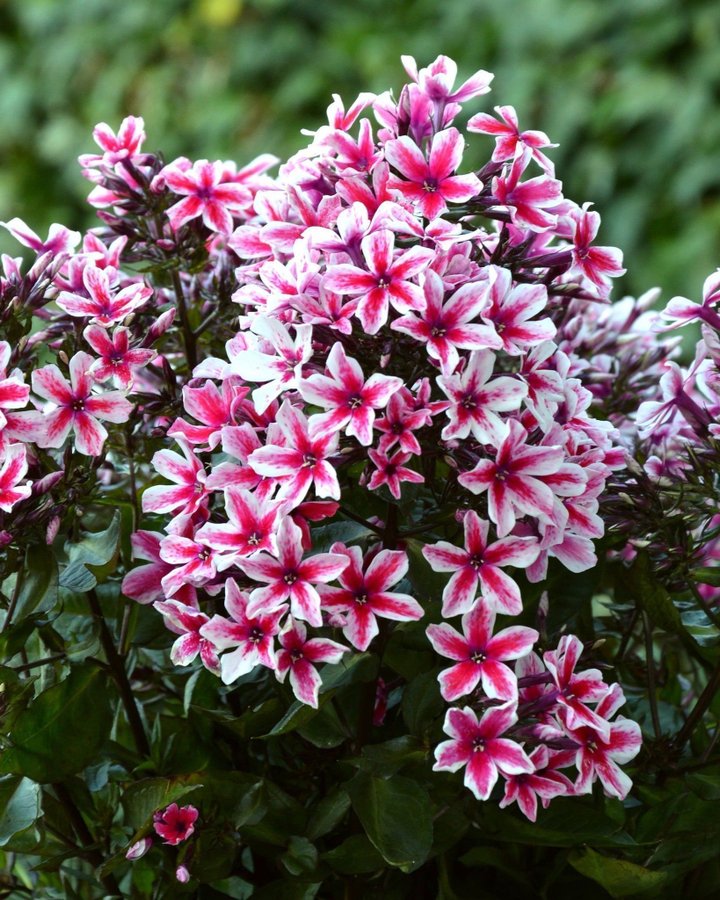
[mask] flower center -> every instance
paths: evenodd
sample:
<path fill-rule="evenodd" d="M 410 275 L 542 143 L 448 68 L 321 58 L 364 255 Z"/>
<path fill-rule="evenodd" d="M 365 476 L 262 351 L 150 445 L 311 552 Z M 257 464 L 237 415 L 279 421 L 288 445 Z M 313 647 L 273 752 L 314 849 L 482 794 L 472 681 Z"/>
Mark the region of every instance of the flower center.
<path fill-rule="evenodd" d="M 303 658 L 303 654 L 301 649 L 295 646 L 290 652 L 290 656 L 293 662 L 297 662 Z"/>
<path fill-rule="evenodd" d="M 79 412 L 84 411 L 85 407 L 84 400 L 80 399 L 74 399 L 71 405 L 71 409 L 75 412 Z"/>
<path fill-rule="evenodd" d="M 476 554 L 468 559 L 468 565 L 474 569 L 479 570 L 484 564 L 482 556 Z"/>
<path fill-rule="evenodd" d="M 429 178 L 424 181 L 423 185 L 423 189 L 429 193 L 433 193 L 437 191 L 438 185 L 436 179 Z"/>
<path fill-rule="evenodd" d="M 264 633 L 261 628 L 256 626 L 252 628 L 251 627 L 248 637 L 249 642 L 256 644 L 260 643 L 264 637 Z"/>
<path fill-rule="evenodd" d="M 287 585 L 292 585 L 298 581 L 298 574 L 294 571 L 289 571 L 284 575 L 283 580 Z"/>
<path fill-rule="evenodd" d="M 440 338 L 446 335 L 447 331 L 444 327 L 438 326 L 434 326 L 431 330 L 431 336 L 434 338 Z"/>
<path fill-rule="evenodd" d="M 476 737 L 472 742 L 472 746 L 473 752 L 485 752 L 485 741 L 480 737 Z"/>
<path fill-rule="evenodd" d="M 483 663 L 487 658 L 485 654 L 481 651 L 477 651 L 471 655 L 471 659 L 474 663 L 479 664 Z"/>
<path fill-rule="evenodd" d="M 477 408 L 477 402 L 475 396 L 471 394 L 467 394 L 462 397 L 459 405 L 468 410 L 473 410 Z"/>
<path fill-rule="evenodd" d="M 383 289 L 388 287 L 390 283 L 390 278 L 387 276 L 383 276 L 378 279 L 377 286 L 379 288 L 383 288 Z"/>
<path fill-rule="evenodd" d="M 360 408 L 363 404 L 363 398 L 357 393 L 350 396 L 348 400 L 348 404 L 351 409 L 356 409 Z"/>
<path fill-rule="evenodd" d="M 252 532 L 247 539 L 247 544 L 251 546 L 255 546 L 259 545 L 261 541 L 261 537 L 259 536 L 257 532 Z"/>
<path fill-rule="evenodd" d="M 303 467 L 309 467 L 307 468 L 314 467 L 317 463 L 317 459 L 313 454 L 307 453 L 303 455 Z"/>
<path fill-rule="evenodd" d="M 355 598 L 355 602 L 360 605 L 365 605 L 368 601 L 368 597 L 366 593 L 357 594 Z"/>

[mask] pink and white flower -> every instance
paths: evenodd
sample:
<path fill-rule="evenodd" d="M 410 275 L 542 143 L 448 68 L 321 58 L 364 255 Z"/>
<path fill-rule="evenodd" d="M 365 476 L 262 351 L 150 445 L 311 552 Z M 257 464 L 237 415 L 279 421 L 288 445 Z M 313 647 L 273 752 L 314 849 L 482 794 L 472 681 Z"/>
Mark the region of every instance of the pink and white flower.
<path fill-rule="evenodd" d="M 180 635 L 170 650 L 170 657 L 172 664 L 180 666 L 189 666 L 199 654 L 204 667 L 218 676 L 220 672 L 220 663 L 216 648 L 209 640 L 200 634 L 200 630 L 209 620 L 208 616 L 193 606 L 189 606 L 175 599 L 165 601 L 154 602 L 154 608 L 163 615 L 166 627 L 171 631 Z"/>
<path fill-rule="evenodd" d="M 435 752 L 436 760 L 432 770 L 454 772 L 465 766 L 464 784 L 471 790 L 478 800 L 488 800 L 501 772 L 504 777 L 534 772 L 534 765 L 520 745 L 511 739 L 500 737 L 517 722 L 516 705 L 509 703 L 488 709 L 479 721 L 471 707 L 453 708 L 447 711 L 443 729 L 452 738 L 438 745 Z"/>
<path fill-rule="evenodd" d="M 26 447 L 22 444 L 16 443 L 8 445 L 0 456 L 0 510 L 10 512 L 15 504 L 28 498 L 32 491 L 30 483 L 20 484 L 27 473 L 28 468 Z"/>
<path fill-rule="evenodd" d="M 91 319 L 96 324 L 105 327 L 118 323 L 135 310 L 145 305 L 153 293 L 153 289 L 141 283 L 133 283 L 115 293 L 113 282 L 116 277 L 115 269 L 99 268 L 93 265 L 86 265 L 83 271 L 83 283 L 87 296 L 62 290 L 56 299 L 57 305 L 71 316 Z"/>
<path fill-rule="evenodd" d="M 502 571 L 501 567 L 510 566 L 525 568 L 535 560 L 540 549 L 534 538 L 507 536 L 492 543 L 488 541 L 489 523 L 481 519 L 475 511 L 469 510 L 464 517 L 465 548 L 461 549 L 445 541 L 423 547 L 423 554 L 435 571 L 454 573 L 444 590 L 442 616 L 449 617 L 466 613 L 474 607 L 478 587 L 493 609 L 509 615 L 520 615 L 523 607 L 519 588 L 515 581 Z"/>
<path fill-rule="evenodd" d="M 115 387 L 125 390 L 131 389 L 136 371 L 145 366 L 157 356 L 156 352 L 150 349 L 130 348 L 130 333 L 128 329 L 121 326 L 116 327 L 111 337 L 105 328 L 98 325 L 88 325 L 82 334 L 87 342 L 99 357 L 90 368 L 90 373 L 97 382 L 103 382 L 111 379 Z"/>
<path fill-rule="evenodd" d="M 176 232 L 182 225 L 200 216 L 206 227 L 212 231 L 228 235 L 234 228 L 232 213 L 238 213 L 249 204 L 252 198 L 251 191 L 245 186 L 226 180 L 227 173 L 223 164 L 217 161 L 199 160 L 192 164 L 185 165 L 180 159 L 162 169 L 160 176 L 172 193 L 186 196 L 165 211 L 171 225 Z"/>
<path fill-rule="evenodd" d="M 332 664 L 338 663 L 348 648 L 332 640 L 320 638 L 307 639 L 307 630 L 303 624 L 293 620 L 280 634 L 278 639 L 282 649 L 277 650 L 276 663 L 276 677 L 282 682 L 288 674 L 293 691 L 299 701 L 318 709 L 318 694 L 322 681 L 314 665 L 322 662 Z"/>
<path fill-rule="evenodd" d="M 331 548 L 331 552 L 345 556 L 349 564 L 337 577 L 341 587 L 321 586 L 322 606 L 330 612 L 343 614 L 346 623 L 343 628 L 343 634 L 357 650 L 365 651 L 378 632 L 377 617 L 400 621 L 414 621 L 422 618 L 424 611 L 418 602 L 407 594 L 389 591 L 408 571 L 408 560 L 405 551 L 381 550 L 374 555 L 368 554 L 364 560 L 359 547 L 347 547 L 341 543 L 334 543 Z"/>

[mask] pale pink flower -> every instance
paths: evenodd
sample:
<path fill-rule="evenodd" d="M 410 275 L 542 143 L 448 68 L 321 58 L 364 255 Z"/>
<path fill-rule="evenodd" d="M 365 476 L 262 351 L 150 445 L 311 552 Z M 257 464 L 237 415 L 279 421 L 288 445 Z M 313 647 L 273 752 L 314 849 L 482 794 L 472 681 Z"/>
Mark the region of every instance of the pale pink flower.
<path fill-rule="evenodd" d="M 87 296 L 61 291 L 55 301 L 59 307 L 72 316 L 92 319 L 94 323 L 106 327 L 121 321 L 138 308 L 146 304 L 153 292 L 152 288 L 140 283 L 133 283 L 114 294 L 112 282 L 116 273 L 111 269 L 102 269 L 92 265 L 86 265 L 83 271 L 83 282 Z"/>

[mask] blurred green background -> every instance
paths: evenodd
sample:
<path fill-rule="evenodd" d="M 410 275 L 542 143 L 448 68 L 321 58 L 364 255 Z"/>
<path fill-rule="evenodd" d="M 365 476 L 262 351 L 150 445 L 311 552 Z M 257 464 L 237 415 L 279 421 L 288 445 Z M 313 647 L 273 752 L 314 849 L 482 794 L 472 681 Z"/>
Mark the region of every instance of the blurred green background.
<path fill-rule="evenodd" d="M 544 129 L 560 146 L 553 155 L 567 195 L 578 202 L 592 200 L 604 219 L 599 242 L 623 247 L 629 272 L 620 288 L 636 294 L 657 283 L 667 298 L 675 292 L 697 297 L 704 277 L 720 263 L 720 3 L 711 0 L 342 0 L 0 0 L 0 220 L 19 215 L 42 234 L 53 220 L 77 227 L 93 224 L 93 215 L 82 203 L 89 189 L 74 161 L 79 152 L 92 152 L 91 128 L 99 120 L 116 127 L 124 114 L 143 115 L 149 136 L 146 149 L 162 149 L 168 159 L 178 155 L 246 160 L 265 150 L 284 157 L 303 145 L 300 129 L 320 126 L 333 91 L 349 102 L 361 90 L 398 89 L 405 77 L 398 56 L 409 52 L 424 66 L 442 52 L 455 58 L 464 78 L 480 67 L 495 72 L 494 92 L 467 105 L 470 113 L 507 103 L 517 107 L 522 127 Z M 493 141 L 476 135 L 471 163 L 488 157 Z M 0 249 L 17 253 L 17 245 L 2 234 Z"/>

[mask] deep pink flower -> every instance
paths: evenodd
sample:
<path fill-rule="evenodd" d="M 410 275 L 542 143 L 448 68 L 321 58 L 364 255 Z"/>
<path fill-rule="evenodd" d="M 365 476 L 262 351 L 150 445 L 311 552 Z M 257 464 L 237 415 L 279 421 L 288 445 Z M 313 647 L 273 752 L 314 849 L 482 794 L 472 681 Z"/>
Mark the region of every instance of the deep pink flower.
<path fill-rule="evenodd" d="M 563 709 L 565 722 L 569 728 L 574 729 L 584 726 L 588 726 L 606 738 L 609 734 L 609 724 L 600 712 L 589 709 L 587 703 L 598 703 L 607 695 L 609 690 L 598 669 L 588 669 L 575 674 L 575 669 L 583 651 L 582 642 L 573 635 L 563 635 L 555 651 L 546 651 L 543 655 L 544 663 L 551 675 L 557 691 L 556 701 Z"/>
<path fill-rule="evenodd" d="M 174 598 L 172 600 L 154 602 L 154 608 L 163 615 L 166 626 L 173 632 L 180 635 L 171 648 L 170 658 L 174 665 L 186 666 L 193 662 L 199 654 L 203 665 L 216 675 L 220 675 L 220 663 L 216 648 L 209 640 L 200 634 L 200 628 L 209 621 L 209 617 L 193 606 L 188 606 Z"/>
<path fill-rule="evenodd" d="M 319 638 L 308 639 L 305 625 L 294 621 L 279 634 L 279 642 L 282 648 L 277 651 L 276 677 L 282 682 L 289 673 L 290 683 L 298 700 L 314 708 L 318 708 L 318 694 L 322 681 L 314 665 L 321 662 L 330 663 L 337 663 L 348 650 L 345 646 L 331 640 Z"/>
<path fill-rule="evenodd" d="M 532 156 L 549 175 L 554 173 L 554 164 L 539 149 L 545 147 L 556 147 L 544 132 L 531 130 L 520 132 L 516 112 L 513 106 L 496 106 L 494 108 L 501 121 L 486 113 L 478 113 L 468 120 L 467 131 L 486 134 L 495 136 L 496 144 L 492 156 L 492 161 L 501 162 L 513 160 L 519 152 L 524 152 L 519 148 L 529 148 Z"/>
<path fill-rule="evenodd" d="M 488 544 L 489 522 L 481 520 L 475 510 L 469 510 L 464 517 L 465 548 L 461 549 L 444 541 L 423 547 L 423 554 L 435 571 L 455 573 L 444 589 L 442 616 L 449 617 L 465 613 L 473 608 L 478 587 L 495 610 L 510 615 L 519 615 L 522 610 L 522 602 L 519 587 L 501 568 L 507 566 L 526 567 L 536 559 L 540 548 L 533 538 L 509 536 Z"/>
<path fill-rule="evenodd" d="M 181 448 L 183 456 L 171 450 L 162 450 L 155 453 L 151 462 L 157 472 L 175 483 L 175 485 L 153 485 L 146 489 L 142 496 L 142 507 L 144 512 L 164 513 L 173 512 L 179 515 L 190 515 L 204 505 L 209 492 L 206 482 L 207 477 L 203 464 L 184 439 L 178 436 L 175 440 Z"/>
<path fill-rule="evenodd" d="M 354 436 L 364 447 L 372 444 L 375 410 L 385 407 L 390 398 L 403 384 L 402 379 L 375 373 L 365 380 L 360 364 L 354 359 L 348 358 L 342 345 L 336 341 L 327 357 L 326 368 L 329 376 L 318 374 L 312 375 L 299 383 L 298 390 L 305 401 L 330 411 L 313 418 L 316 434 L 331 434 L 344 429 L 349 436 Z"/>
<path fill-rule="evenodd" d="M 462 617 L 463 635 L 446 623 L 428 626 L 426 634 L 437 653 L 459 662 L 439 675 L 442 696 L 449 702 L 472 692 L 480 682 L 486 695 L 493 699 L 517 701 L 518 694 L 516 674 L 503 662 L 527 655 L 540 636 L 536 630 L 521 626 L 516 626 L 504 629 L 493 636 L 496 613 L 491 604 L 482 600 Z"/>
<path fill-rule="evenodd" d="M 236 409 L 248 393 L 247 388 L 238 384 L 238 378 L 230 376 L 224 379 L 219 389 L 212 381 L 207 380 L 204 385 L 195 388 L 185 384 L 183 388 L 183 405 L 188 414 L 203 424 L 196 425 L 186 422 L 182 417 L 175 420 L 167 433 L 171 438 L 181 434 L 189 444 L 214 450 L 221 441 L 223 426 L 234 426 Z"/>
<path fill-rule="evenodd" d="M 411 309 L 424 309 L 425 302 L 422 290 L 418 285 L 408 280 L 427 268 L 434 255 L 432 250 L 416 246 L 401 252 L 394 258 L 394 234 L 387 230 L 380 230 L 365 237 L 361 244 L 362 253 L 367 265 L 367 270 L 351 265 L 341 264 L 330 267 L 323 280 L 323 287 L 339 293 L 359 296 L 357 314 L 367 334 L 375 334 L 386 323 L 390 303 L 403 314 Z"/>
<path fill-rule="evenodd" d="M 453 708 L 447 711 L 443 729 L 452 738 L 438 745 L 435 752 L 436 760 L 433 770 L 454 772 L 466 765 L 464 783 L 479 800 L 487 800 L 498 778 L 498 773 L 508 776 L 534 772 L 533 764 L 521 746 L 514 741 L 500 736 L 517 722 L 516 704 L 511 703 L 488 709 L 479 721 L 471 707 Z"/>
<path fill-rule="evenodd" d="M 433 220 L 447 210 L 447 202 L 464 202 L 482 191 L 482 184 L 475 174 L 453 175 L 461 163 L 464 140 L 457 129 L 449 128 L 435 134 L 432 139 L 427 161 L 418 145 L 406 134 L 385 144 L 385 158 L 403 177 L 390 176 L 388 187 L 397 191 L 404 197 L 414 202 L 418 211 L 429 220 Z"/>
<path fill-rule="evenodd" d="M 409 454 L 420 455 L 421 447 L 413 432 L 429 423 L 430 417 L 427 410 L 414 407 L 412 395 L 404 388 L 392 395 L 386 408 L 384 416 L 375 422 L 375 428 L 383 434 L 380 440 L 379 449 L 386 453 L 398 442 L 402 451 Z"/>
<path fill-rule="evenodd" d="M 33 439 L 41 448 L 59 448 L 72 430 L 75 434 L 75 449 L 83 455 L 100 456 L 108 432 L 98 420 L 120 423 L 127 421 L 133 406 L 119 390 L 102 393 L 91 393 L 94 381 L 89 371 L 94 361 L 90 355 L 81 351 L 75 354 L 69 362 L 70 384 L 64 377 L 56 365 L 52 364 L 36 370 L 32 373 L 32 385 L 34 393 L 54 404 L 55 408 L 46 412 L 24 412 L 15 414 L 18 420 L 22 417 L 23 423 L 33 429 Z"/>
<path fill-rule="evenodd" d="M 25 477 L 28 468 L 27 461 L 27 452 L 24 444 L 9 444 L 0 455 L 0 509 L 9 513 L 15 504 L 29 497 L 32 490 L 29 482 L 21 486 L 20 481 Z"/>
<path fill-rule="evenodd" d="M 425 273 L 424 292 L 427 303 L 425 310 L 417 314 L 408 314 L 392 322 L 391 329 L 407 334 L 425 344 L 429 357 L 439 360 L 443 375 L 450 376 L 459 362 L 458 349 L 477 350 L 486 348 L 500 349 L 503 343 L 492 326 L 478 320 L 487 303 L 487 288 L 483 282 L 471 282 L 463 285 L 446 300 L 443 280 L 436 272 L 429 270 Z"/>
<path fill-rule="evenodd" d="M 278 499 L 288 500 L 293 506 L 303 500 L 312 484 L 318 497 L 340 498 L 340 490 L 335 470 L 328 460 L 337 448 L 338 439 L 337 434 L 318 436 L 312 427 L 316 416 L 309 420 L 286 399 L 277 413 L 276 422 L 286 442 L 284 446 L 272 444 L 255 449 L 248 458 L 248 464 L 257 474 L 278 479 L 281 483 Z"/>
<path fill-rule="evenodd" d="M 69 253 L 76 247 L 80 240 L 79 232 L 71 231 L 61 224 L 51 224 L 48 235 L 44 241 L 19 218 L 14 218 L 7 222 L 0 222 L 20 243 L 36 251 L 38 255 L 50 252 L 54 258 L 64 253 Z"/>
<path fill-rule="evenodd" d="M 250 190 L 245 186 L 225 180 L 226 173 L 223 164 L 217 161 L 199 160 L 186 168 L 175 162 L 170 164 L 162 170 L 161 177 L 174 194 L 187 195 L 168 209 L 166 213 L 173 229 L 177 230 L 183 225 L 200 215 L 208 230 L 230 235 L 234 227 L 231 213 L 240 211 L 251 201 L 252 195 Z"/>
<path fill-rule="evenodd" d="M 121 589 L 124 595 L 142 604 L 149 604 L 165 597 L 161 579 L 174 568 L 160 558 L 160 542 L 165 535 L 144 530 L 139 530 L 130 535 L 134 559 L 148 560 L 149 564 L 136 567 L 126 574 L 121 585 Z M 187 583 L 177 592 L 174 599 L 186 605 L 195 607 L 197 605 L 195 588 Z"/>
<path fill-rule="evenodd" d="M 424 478 L 420 473 L 403 466 L 410 459 L 412 454 L 398 451 L 391 458 L 385 450 L 369 450 L 367 454 L 376 467 L 370 478 L 368 485 L 369 490 L 375 490 L 385 484 L 395 499 L 400 499 L 401 493 L 400 482 L 420 483 L 424 482 Z"/>
<path fill-rule="evenodd" d="M 131 349 L 129 344 L 130 332 L 126 327 L 118 326 L 110 337 L 106 329 L 98 325 L 90 325 L 85 328 L 83 335 L 88 343 L 100 358 L 94 362 L 90 369 L 90 373 L 96 381 L 103 382 L 111 378 L 114 386 L 126 390 L 131 387 L 136 370 L 148 364 L 156 355 L 155 350 L 138 348 Z"/>
<path fill-rule="evenodd" d="M 112 166 L 123 160 L 138 155 L 146 136 L 144 130 L 144 121 L 142 117 L 129 116 L 124 118 L 116 134 L 105 122 L 97 124 L 93 131 L 93 138 L 100 148 L 104 151 L 102 155 L 85 154 L 80 156 L 79 161 L 83 167 L 96 166 L 101 163 Z"/>
<path fill-rule="evenodd" d="M 113 295 L 112 281 L 116 274 L 113 269 L 99 268 L 93 265 L 86 265 L 83 271 L 83 284 L 88 296 L 61 291 L 55 301 L 59 307 L 72 316 L 92 319 L 93 322 L 105 327 L 118 323 L 139 307 L 145 305 L 153 293 L 153 289 L 141 283 L 130 284 Z"/>
<path fill-rule="evenodd" d="M 275 668 L 274 636 L 278 634 L 280 621 L 287 611 L 285 606 L 270 613 L 252 617 L 247 615 L 248 594 L 240 590 L 233 579 L 228 579 L 225 584 L 225 607 L 231 619 L 215 614 L 200 630 L 201 637 L 207 639 L 220 651 L 235 647 L 230 653 L 223 654 L 220 660 L 222 681 L 227 684 L 248 673 L 259 664 L 271 669 Z"/>
<path fill-rule="evenodd" d="M 331 552 L 344 555 L 348 561 L 348 565 L 338 577 L 341 587 L 320 586 L 323 608 L 331 612 L 344 614 L 346 622 L 342 632 L 356 649 L 364 651 L 378 632 L 376 616 L 401 621 L 414 621 L 422 618 L 424 611 L 415 599 L 406 594 L 388 591 L 404 577 L 408 569 L 408 560 L 405 551 L 380 550 L 376 555 L 363 557 L 359 547 L 347 547 L 339 542 L 331 546 Z"/>
<path fill-rule="evenodd" d="M 344 555 L 332 552 L 316 554 L 303 560 L 302 531 L 289 517 L 284 517 L 277 532 L 277 559 L 262 551 L 251 558 L 236 559 L 236 563 L 249 578 L 267 585 L 252 592 L 247 609 L 248 616 L 273 611 L 290 600 L 292 617 L 306 621 L 315 626 L 322 626 L 321 601 L 315 585 L 333 580 L 344 570 L 349 562 Z"/>
<path fill-rule="evenodd" d="M 541 480 L 542 476 L 552 475 L 558 472 L 564 462 L 565 456 L 563 448 L 558 446 L 527 446 L 528 434 L 519 422 L 510 420 L 508 435 L 499 446 L 495 460 L 485 459 L 479 461 L 473 470 L 461 474 L 457 481 L 476 495 L 488 490 L 488 515 L 497 527 L 498 536 L 503 537 L 509 534 L 515 524 L 517 516 L 532 515 L 551 522 L 554 512 L 555 496 L 551 488 Z"/>
<path fill-rule="evenodd" d="M 194 827 L 198 817 L 198 810 L 193 806 L 178 807 L 177 803 L 173 803 L 161 811 L 157 811 L 153 817 L 153 826 L 157 834 L 163 839 L 165 843 L 174 846 L 189 838 L 194 832 Z"/>
<path fill-rule="evenodd" d="M 567 777 L 553 768 L 547 747 L 539 746 L 529 755 L 535 771 L 516 775 L 507 776 L 504 795 L 499 804 L 499 808 L 504 808 L 516 802 L 523 813 L 530 821 L 535 822 L 537 817 L 537 799 L 540 798 L 545 808 L 554 797 L 573 794 L 573 785 Z"/>
<path fill-rule="evenodd" d="M 495 78 L 493 74 L 484 70 L 479 70 L 455 89 L 454 85 L 457 75 L 457 64 L 449 57 L 441 54 L 428 66 L 419 70 L 415 59 L 408 55 L 402 55 L 401 61 L 405 70 L 410 77 L 432 101 L 447 103 L 461 103 L 490 91 L 490 82 Z"/>
<path fill-rule="evenodd" d="M 449 422 L 443 429 L 442 436 L 444 440 L 466 439 L 471 433 L 480 443 L 498 446 L 508 435 L 508 425 L 497 413 L 518 410 L 528 388 L 521 380 L 508 376 L 500 376 L 489 381 L 495 366 L 495 354 L 488 350 L 479 350 L 471 353 L 463 371 L 459 374 L 437 377 L 437 383 L 450 400 L 446 412 Z"/>
<path fill-rule="evenodd" d="M 501 339 L 503 351 L 513 356 L 520 356 L 535 346 L 553 338 L 556 332 L 556 327 L 549 318 L 532 319 L 536 315 L 547 308 L 547 288 L 541 284 L 514 284 L 511 271 L 494 265 L 487 269 L 490 275 L 489 288 L 489 305 L 483 314 L 485 319 L 491 322 Z"/>

